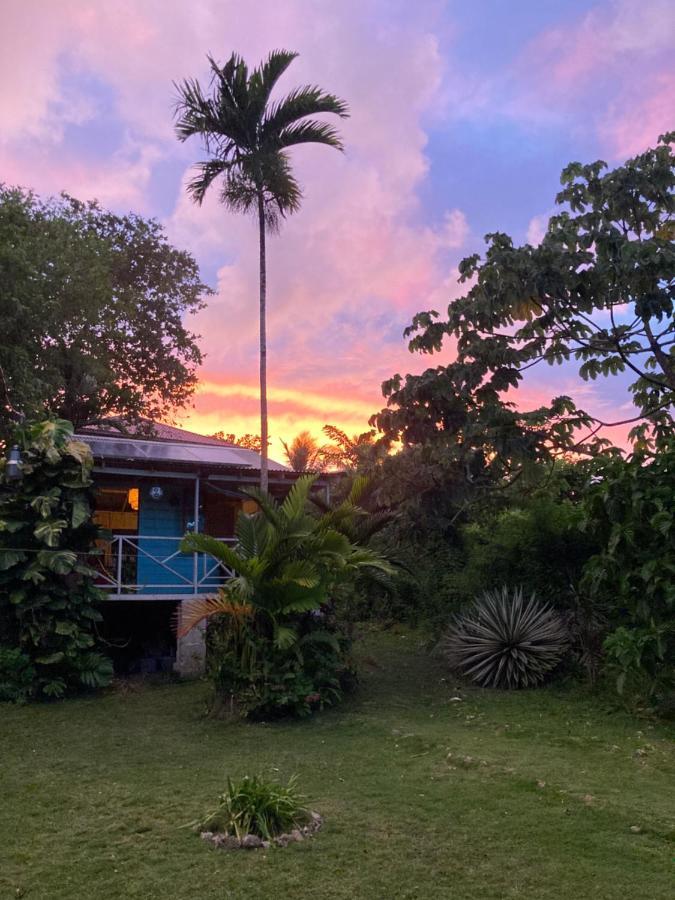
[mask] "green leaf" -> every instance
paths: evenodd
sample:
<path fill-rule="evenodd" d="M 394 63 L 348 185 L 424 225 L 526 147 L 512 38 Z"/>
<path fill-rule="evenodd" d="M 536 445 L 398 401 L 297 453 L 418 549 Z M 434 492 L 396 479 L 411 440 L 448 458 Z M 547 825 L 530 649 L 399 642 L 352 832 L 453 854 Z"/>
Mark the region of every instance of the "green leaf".
<path fill-rule="evenodd" d="M 5 571 L 11 568 L 19 562 L 23 562 L 26 558 L 26 554 L 19 550 L 0 548 L 0 571 Z"/>
<path fill-rule="evenodd" d="M 44 543 L 48 546 L 53 547 L 57 545 L 61 534 L 68 524 L 64 519 L 58 519 L 56 520 L 49 520 L 39 524 L 35 527 L 33 532 L 36 538 Z"/>
<path fill-rule="evenodd" d="M 65 653 L 60 651 L 47 655 L 41 656 L 36 658 L 35 661 L 36 662 L 43 665 L 52 665 L 60 663 L 65 659 Z"/>
<path fill-rule="evenodd" d="M 284 626 L 279 626 L 276 628 L 274 642 L 279 649 L 288 649 L 297 641 L 298 637 L 297 631 L 293 628 Z"/>
<path fill-rule="evenodd" d="M 78 528 L 89 520 L 91 516 L 91 511 L 89 503 L 86 498 L 78 494 L 74 498 L 73 503 L 71 521 L 72 528 Z"/>
<path fill-rule="evenodd" d="M 27 523 L 25 521 L 9 519 L 0 519 L 0 532 L 4 531 L 10 533 L 15 533 L 25 527 Z"/>

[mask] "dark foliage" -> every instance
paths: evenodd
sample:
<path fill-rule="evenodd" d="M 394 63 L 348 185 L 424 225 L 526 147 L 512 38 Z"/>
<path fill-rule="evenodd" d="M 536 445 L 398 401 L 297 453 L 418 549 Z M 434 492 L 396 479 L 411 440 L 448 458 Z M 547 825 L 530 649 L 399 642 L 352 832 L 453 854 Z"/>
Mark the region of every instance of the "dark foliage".
<path fill-rule="evenodd" d="M 407 332 L 411 350 L 429 353 L 440 351 L 446 338 L 457 340 L 456 360 L 416 375 L 396 376 L 382 386 L 388 405 L 373 421 L 390 440 L 401 440 L 405 445 L 440 443 L 470 468 L 472 479 L 513 477 L 527 459 L 543 460 L 570 449 L 593 455 L 603 446 L 596 436 L 603 423 L 576 408 L 571 398 L 560 396 L 538 410 L 524 411 L 505 397 L 507 391 L 518 387 L 529 369 L 544 362 L 553 365 L 576 359 L 583 379 L 629 372 L 636 376 L 631 388 L 636 408 L 634 438 L 639 442 L 664 439 L 672 430 L 672 410 L 675 397 L 675 320 L 673 316 L 675 285 L 675 251 L 672 246 L 675 174 L 672 147 L 675 133 L 663 136 L 657 146 L 607 174 L 603 161 L 591 165 L 571 164 L 562 173 L 563 188 L 556 200 L 563 210 L 551 219 L 541 245 L 516 247 L 507 234 L 489 234 L 485 260 L 477 254 L 460 263 L 461 281 L 475 280 L 467 294 L 449 304 L 445 321 L 434 309 L 417 314 Z"/>
<path fill-rule="evenodd" d="M 615 676 L 620 693 L 648 700 L 664 698 L 675 683 L 675 447 L 672 439 L 653 455 L 634 454 L 630 459 L 603 463 L 598 466 L 594 483 L 588 492 L 584 505 L 586 533 L 598 542 L 598 550 L 585 567 L 581 588 L 597 604 L 610 609 L 610 622 L 614 630 L 605 643 L 608 667 Z"/>
<path fill-rule="evenodd" d="M 0 471 L 0 643 L 4 648 L 4 671 L 14 670 L 13 685 L 22 700 L 27 693 L 27 671 L 31 673 L 30 695 L 58 698 L 71 691 L 105 686 L 113 675 L 110 661 L 95 650 L 94 627 L 101 617 L 98 607 L 102 594 L 94 585 L 96 573 L 92 567 L 98 530 L 91 517 L 92 504 L 90 471 L 93 463 L 88 446 L 72 439 L 72 425 L 58 419 L 26 426 L 15 435 L 23 451 L 22 478 L 18 484 L 6 480 L 3 459 Z M 20 651 L 21 656 L 8 654 L 6 649 Z"/>
<path fill-rule="evenodd" d="M 202 359 L 195 337 L 184 325 L 185 316 L 200 309 L 210 291 L 201 281 L 196 263 L 190 254 L 171 247 L 159 223 L 134 215 L 118 216 L 93 203 L 83 203 L 64 194 L 59 200 L 41 200 L 33 194 L 0 185 L 0 305 L 4 334 L 0 347 L 0 436 L 6 436 L 11 426 L 7 410 L 14 406 L 31 418 L 49 413 L 71 421 L 76 428 L 115 415 L 134 425 L 143 425 L 142 419 L 160 420 L 189 401 L 196 383 L 195 371 Z"/>

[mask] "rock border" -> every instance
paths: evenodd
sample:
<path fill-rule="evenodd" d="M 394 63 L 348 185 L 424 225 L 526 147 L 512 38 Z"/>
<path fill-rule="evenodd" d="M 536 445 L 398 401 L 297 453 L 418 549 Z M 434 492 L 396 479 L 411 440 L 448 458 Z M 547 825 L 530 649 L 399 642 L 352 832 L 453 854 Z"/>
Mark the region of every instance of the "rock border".
<path fill-rule="evenodd" d="M 277 836 L 271 841 L 265 840 L 254 834 L 246 834 L 240 839 L 233 835 L 218 832 L 204 831 L 200 833 L 201 839 L 212 844 L 217 848 L 228 850 L 243 850 L 268 849 L 272 846 L 285 847 L 291 843 L 300 842 L 312 836 L 319 831 L 323 824 L 323 818 L 317 811 L 309 811 L 310 819 L 307 824 L 288 833 L 284 833 Z"/>

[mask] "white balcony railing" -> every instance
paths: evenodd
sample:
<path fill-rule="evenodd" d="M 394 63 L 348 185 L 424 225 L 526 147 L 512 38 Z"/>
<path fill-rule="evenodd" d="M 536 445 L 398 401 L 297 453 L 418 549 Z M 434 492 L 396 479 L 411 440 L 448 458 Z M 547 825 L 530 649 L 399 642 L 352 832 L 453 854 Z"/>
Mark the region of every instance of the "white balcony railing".
<path fill-rule="evenodd" d="M 181 537 L 172 537 L 141 535 L 114 535 L 112 541 L 101 542 L 102 555 L 98 557 L 95 565 L 99 573 L 97 586 L 109 592 L 110 598 L 137 599 L 168 599 L 173 597 L 201 595 L 214 593 L 222 582 L 233 574 L 231 570 L 208 553 L 185 553 L 180 550 Z M 235 538 L 216 538 L 224 543 L 235 544 Z"/>

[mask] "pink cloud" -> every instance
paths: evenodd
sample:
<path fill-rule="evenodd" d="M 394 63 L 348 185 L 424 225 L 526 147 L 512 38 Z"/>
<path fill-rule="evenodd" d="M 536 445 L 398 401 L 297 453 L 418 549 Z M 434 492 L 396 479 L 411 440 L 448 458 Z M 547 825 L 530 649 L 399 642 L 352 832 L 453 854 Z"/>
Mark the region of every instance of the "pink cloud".
<path fill-rule="evenodd" d="M 528 225 L 526 236 L 526 241 L 534 246 L 539 245 L 543 239 L 546 233 L 550 216 L 552 213 L 537 215 L 532 217 Z"/>
<path fill-rule="evenodd" d="M 609 3 L 598 3 L 572 23 L 544 30 L 521 52 L 514 68 L 517 90 L 504 106 L 508 113 L 525 121 L 545 122 L 566 121 L 577 131 L 595 133 L 613 158 L 621 158 L 654 144 L 659 134 L 672 126 L 675 105 L 673 98 L 672 48 L 675 44 L 675 17 L 671 0 L 647 0 L 637 3 L 632 0 L 613 0 Z"/>
<path fill-rule="evenodd" d="M 282 90 L 310 80 L 349 99 L 353 116 L 342 124 L 347 151 L 342 155 L 323 148 L 299 148 L 293 161 L 305 192 L 303 207 L 269 243 L 270 379 L 274 393 L 272 431 L 288 437 L 301 426 L 315 430 L 331 419 L 359 431 L 381 404 L 379 383 L 396 371 L 419 370 L 439 360 L 409 356 L 400 331 L 416 311 L 431 307 L 444 311 L 450 297 L 463 293 L 453 267 L 472 234 L 464 212 L 454 207 L 439 213 L 437 225 L 426 224 L 417 194 L 428 172 L 427 121 L 478 107 L 484 116 L 492 87 L 466 77 L 441 56 L 436 28 L 425 4 L 410 7 L 405 25 L 394 25 L 378 0 L 346 0 L 338 4 L 294 0 L 257 2 L 243 13 L 239 0 L 119 0 L 114 4 L 86 4 L 73 0 L 48 5 L 38 0 L 6 0 L 0 41 L 0 77 L 13 88 L 0 97 L 3 133 L 0 143 L 0 177 L 51 193 L 64 188 L 81 197 L 94 196 L 113 206 L 148 211 L 151 180 L 163 158 L 184 159 L 186 181 L 189 162 L 201 157 L 197 145 L 177 146 L 171 126 L 172 81 L 188 75 L 206 78 L 206 51 L 224 59 L 234 48 L 255 62 L 277 45 L 297 49 L 301 54 L 283 81 Z M 217 293 L 195 323 L 207 355 L 202 375 L 209 388 L 198 395 L 191 423 L 209 429 L 257 431 L 257 246 L 254 222 L 228 214 L 212 195 L 197 209 L 182 191 L 166 223 L 172 241 L 218 264 Z M 620 71 L 621 52 L 655 54 L 665 41 L 654 25 L 664 5 L 648 0 L 632 18 L 628 3 L 616 3 L 608 25 L 594 12 L 566 32 L 551 33 L 532 49 L 528 84 L 551 82 L 553 93 L 522 93 L 519 115 L 530 115 L 572 90 L 578 104 L 591 71 L 593 36 L 604 27 L 607 34 L 598 38 L 602 61 Z M 105 85 L 127 136 L 121 149 L 98 161 L 72 156 L 63 142 L 65 127 L 99 114 L 88 97 L 64 86 L 64 73 L 88 76 Z M 624 144 L 633 126 L 616 111 L 603 125 L 608 143 Z M 655 102 L 654 121 L 662 106 Z"/>
<path fill-rule="evenodd" d="M 223 58 L 234 49 L 255 62 L 277 45 L 300 51 L 280 90 L 310 80 L 349 99 L 353 116 L 342 124 L 346 148 L 344 155 L 321 148 L 299 148 L 293 158 L 305 195 L 302 209 L 269 244 L 270 377 L 273 390 L 296 392 L 272 403 L 275 434 L 302 422 L 323 423 L 333 418 L 365 428 L 368 415 L 381 406 L 380 382 L 398 368 L 428 365 L 428 360 L 410 359 L 400 333 L 414 311 L 428 306 L 445 307 L 450 289 L 447 283 L 452 258 L 468 239 L 470 229 L 463 211 L 449 208 L 437 226 L 424 225 L 417 192 L 428 171 L 424 117 L 435 112 L 445 71 L 436 36 L 424 21 L 425 13 L 401 27 L 381 17 L 377 0 L 318 5 L 304 0 L 255 4 L 244 17 L 236 0 L 205 0 L 195 5 L 173 0 L 128 0 L 92 6 L 66 0 L 57 7 L 31 5 L 27 8 L 13 2 L 4 25 L 15 38 L 15 78 L 33 105 L 25 116 L 19 103 L 7 110 L 12 142 L 3 155 L 10 181 L 28 182 L 44 192 L 65 188 L 81 196 L 97 196 L 105 203 L 144 210 L 152 171 L 166 146 L 187 161 L 201 158 L 198 145 L 177 146 L 171 126 L 172 81 L 185 76 L 206 77 L 206 51 Z M 220 389 L 197 395 L 195 416 L 206 424 L 228 416 L 256 431 L 257 307 L 257 240 L 254 222 L 228 214 L 212 197 L 199 209 L 182 192 L 166 224 L 173 241 L 222 262 L 218 272 L 218 291 L 195 324 L 207 355 L 203 378 Z M 64 118 L 47 141 L 26 156 L 24 143 L 34 132 L 50 135 L 55 111 L 64 105 L 59 76 L 66 70 L 91 74 L 109 86 L 115 111 L 133 136 L 119 153 L 102 162 L 83 163 L 60 148 Z M 40 66 L 28 41 L 30 16 L 39 19 Z M 243 384 L 252 388 L 245 396 L 234 386 Z M 92 112 L 83 106 L 76 115 L 83 119 Z"/>
<path fill-rule="evenodd" d="M 609 4 L 598 4 L 571 25 L 548 29 L 538 36 L 523 53 L 521 62 L 524 67 L 531 65 L 546 72 L 546 77 L 534 85 L 544 91 L 564 91 L 576 85 L 583 85 L 588 78 L 601 76 L 609 68 L 631 69 L 628 64 L 631 57 L 637 56 L 644 60 L 671 50 L 675 40 L 675 18 L 670 0 L 643 0 L 639 4 L 629 0 L 614 0 Z"/>
<path fill-rule="evenodd" d="M 613 155 L 620 158 L 632 156 L 642 152 L 649 147 L 655 146 L 659 136 L 675 127 L 675 69 L 660 73 L 651 79 L 650 92 L 646 96 L 637 96 L 631 91 L 625 93 L 609 110 L 602 128 L 602 134 L 612 148 Z"/>

